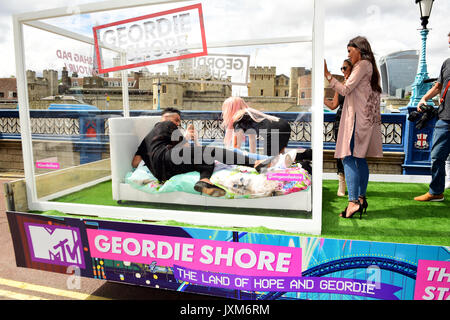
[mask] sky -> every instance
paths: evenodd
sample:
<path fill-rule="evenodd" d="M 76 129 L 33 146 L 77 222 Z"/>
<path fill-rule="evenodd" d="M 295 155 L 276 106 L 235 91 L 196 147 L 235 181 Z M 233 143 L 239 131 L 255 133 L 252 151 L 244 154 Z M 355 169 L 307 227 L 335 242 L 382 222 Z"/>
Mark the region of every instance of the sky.
<path fill-rule="evenodd" d="M 80 16 L 76 15 L 44 21 L 92 37 L 92 26 L 180 7 L 201 2 L 203 7 L 207 42 L 224 42 L 233 40 L 256 39 L 299 36 L 310 36 L 312 29 L 312 0 L 219 0 L 205 0 L 201 1 L 190 1 L 99 13 Z M 367 37 L 371 45 L 378 63 L 382 56 L 398 51 L 407 50 L 420 50 L 421 42 L 419 31 L 420 25 L 420 10 L 413 0 L 317 0 L 323 2 L 325 9 L 324 32 L 324 55 L 331 72 L 338 73 L 342 62 L 347 56 L 346 45 L 351 38 L 360 35 Z M 60 71 L 62 66 L 70 61 L 63 57 L 63 52 L 77 53 L 87 58 L 92 56 L 93 50 L 92 46 L 82 44 L 29 27 L 24 27 L 27 69 L 35 70 L 39 74 L 42 69 L 51 68 Z M 94 2 L 92 0 L 9 0 L 0 2 L 0 78 L 15 75 L 15 69 L 12 18 L 13 14 L 63 7 L 68 7 L 68 12 L 77 12 L 77 5 Z M 251 56 L 249 65 L 268 66 L 277 66 L 277 74 L 285 73 L 289 77 L 290 67 L 297 66 L 311 67 L 311 45 L 307 43 L 298 44 L 212 49 L 207 51 L 212 53 L 227 54 L 247 54 Z M 427 43 L 427 56 L 428 72 L 430 77 L 437 77 L 443 61 L 450 56 L 446 35 L 450 32 L 450 0 L 435 0 L 428 27 L 430 30 Z M 151 71 L 160 71 L 168 66 L 155 65 L 147 68 Z M 79 61 L 78 65 L 87 66 Z"/>

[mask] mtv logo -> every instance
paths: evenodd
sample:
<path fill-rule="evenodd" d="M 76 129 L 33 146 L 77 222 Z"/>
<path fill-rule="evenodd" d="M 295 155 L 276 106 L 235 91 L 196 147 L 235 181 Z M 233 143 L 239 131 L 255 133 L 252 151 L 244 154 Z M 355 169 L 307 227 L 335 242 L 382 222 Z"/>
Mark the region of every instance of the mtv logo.
<path fill-rule="evenodd" d="M 41 224 L 25 223 L 24 225 L 27 236 L 30 249 L 30 254 L 33 261 L 60 265 L 69 266 L 77 266 L 83 268 L 85 267 L 82 246 L 79 229 L 73 227 L 46 225 Z"/>

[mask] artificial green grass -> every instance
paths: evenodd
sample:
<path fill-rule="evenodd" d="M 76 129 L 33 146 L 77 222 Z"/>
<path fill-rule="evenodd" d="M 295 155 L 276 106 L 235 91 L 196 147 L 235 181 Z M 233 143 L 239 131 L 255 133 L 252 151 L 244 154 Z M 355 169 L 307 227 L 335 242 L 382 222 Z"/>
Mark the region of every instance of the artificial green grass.
<path fill-rule="evenodd" d="M 236 208 L 218 207 L 212 207 L 189 205 L 178 205 L 175 200 L 174 203 L 148 203 L 128 201 L 122 201 L 120 204 L 116 201 L 112 199 L 112 186 L 111 181 L 107 181 L 88 188 L 87 188 L 75 193 L 70 194 L 54 200 L 52 201 L 85 204 L 91 204 L 113 206 L 118 206 L 144 208 L 191 211 L 210 212 L 217 212 L 235 214 L 268 216 L 298 218 L 306 219 L 311 218 L 311 214 L 305 211 L 284 210 L 280 211 L 265 209 Z"/>
<path fill-rule="evenodd" d="M 340 218 L 339 213 L 344 210 L 347 205 L 347 197 L 336 197 L 338 184 L 337 180 L 323 180 L 322 226 L 322 232 L 321 237 L 330 238 L 404 243 L 449 246 L 450 242 L 450 190 L 446 190 L 446 200 L 442 202 L 431 202 L 423 203 L 412 200 L 415 196 L 425 193 L 428 189 L 428 184 L 370 182 L 367 191 L 368 206 L 367 215 L 363 215 L 363 219 L 359 220 L 359 215 L 349 219 Z M 108 181 L 69 195 L 53 200 L 59 202 L 119 206 L 117 202 L 112 199 L 111 182 Z M 217 208 L 182 206 L 171 204 L 153 204 L 130 202 L 123 202 L 120 206 L 130 207 L 189 210 L 202 211 L 216 211 Z M 268 210 L 237 210 L 233 208 L 221 208 L 220 212 L 229 213 L 250 214 L 286 216 L 286 212 L 276 212 Z M 238 230 L 261 233 L 292 234 L 287 232 L 269 229 L 264 227 L 244 228 L 224 228 L 210 227 L 215 229 Z M 173 221 L 162 221 L 155 224 L 189 227 L 200 227 Z M 311 216 L 301 213 L 287 213 L 289 217 L 307 218 Z M 48 212 L 46 214 L 53 215 L 58 213 Z M 119 219 L 111 219 L 123 221 Z"/>
<path fill-rule="evenodd" d="M 450 190 L 446 190 L 445 195 L 446 199 L 442 202 L 423 202 L 413 201 L 414 197 L 425 193 L 428 189 L 428 184 L 369 182 L 367 193 L 368 208 L 367 215 L 363 215 L 363 219 L 359 221 L 359 214 L 351 219 L 342 219 L 338 214 L 343 211 L 347 205 L 347 197 L 336 197 L 337 181 L 323 181 L 323 189 L 322 234 L 326 237 L 350 239 L 380 241 L 387 242 L 438 245 L 450 246 Z"/>

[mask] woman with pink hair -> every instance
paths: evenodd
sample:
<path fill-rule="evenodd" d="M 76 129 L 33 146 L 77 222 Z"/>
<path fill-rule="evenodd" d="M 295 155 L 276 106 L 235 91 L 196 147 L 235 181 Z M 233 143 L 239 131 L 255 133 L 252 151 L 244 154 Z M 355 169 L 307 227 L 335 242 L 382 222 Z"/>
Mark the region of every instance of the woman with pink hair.
<path fill-rule="evenodd" d="M 225 130 L 224 144 L 226 148 L 240 148 L 246 134 L 249 138 L 249 150 L 252 154 L 256 152 L 256 138 L 259 133 L 264 139 L 264 154 L 270 156 L 275 156 L 283 152 L 289 141 L 291 130 L 289 123 L 285 120 L 274 116 L 269 115 L 248 106 L 242 98 L 238 97 L 230 97 L 223 102 L 222 111 L 223 126 Z"/>

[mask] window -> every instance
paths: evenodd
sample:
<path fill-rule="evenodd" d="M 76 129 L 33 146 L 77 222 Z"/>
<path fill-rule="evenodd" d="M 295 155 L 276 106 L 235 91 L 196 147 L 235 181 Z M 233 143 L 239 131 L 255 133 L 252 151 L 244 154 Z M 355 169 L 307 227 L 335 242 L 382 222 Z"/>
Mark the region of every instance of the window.
<path fill-rule="evenodd" d="M 166 85 L 162 85 L 162 93 L 167 93 L 167 90 Z"/>
<path fill-rule="evenodd" d="M 0 92 L 0 98 L 4 98 L 4 92 Z"/>
<path fill-rule="evenodd" d="M 173 104 L 176 105 L 177 105 L 177 99 L 174 99 L 174 100 Z"/>
<path fill-rule="evenodd" d="M 264 92 L 264 90 L 262 88 L 260 91 L 260 95 L 263 96 Z"/>

